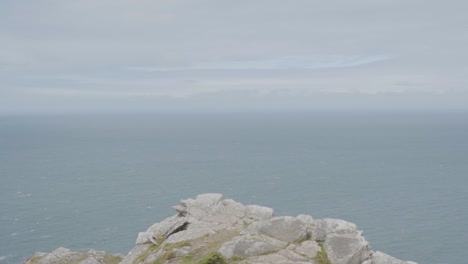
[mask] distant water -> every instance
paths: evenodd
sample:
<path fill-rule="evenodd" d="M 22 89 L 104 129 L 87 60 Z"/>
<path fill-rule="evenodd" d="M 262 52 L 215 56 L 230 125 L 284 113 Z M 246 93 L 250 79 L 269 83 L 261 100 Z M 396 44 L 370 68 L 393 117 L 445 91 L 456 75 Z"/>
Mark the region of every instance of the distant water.
<path fill-rule="evenodd" d="M 316 218 L 330 217 L 343 219 L 356 223 L 374 249 L 402 258 L 424 263 L 445 264 L 467 264 L 468 253 L 468 113 L 415 113 L 316 112 L 311 113 L 203 114 L 179 114 L 22 117 L 0 116 L 0 263 L 19 263 L 36 251 L 50 251 L 60 246 L 77 250 L 96 249 L 126 254 L 132 247 L 138 232 L 174 213 L 170 208 L 182 198 L 194 197 L 197 193 L 218 192 L 246 204 L 252 203 L 273 207 L 278 215 L 310 214 Z"/>

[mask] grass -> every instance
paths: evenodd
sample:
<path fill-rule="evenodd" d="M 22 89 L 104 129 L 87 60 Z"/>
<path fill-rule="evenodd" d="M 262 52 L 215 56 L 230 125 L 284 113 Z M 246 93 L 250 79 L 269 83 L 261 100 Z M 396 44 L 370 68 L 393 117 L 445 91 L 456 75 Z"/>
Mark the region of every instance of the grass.
<path fill-rule="evenodd" d="M 229 261 L 230 262 L 237 262 L 243 260 L 243 258 L 239 256 L 234 256 L 230 258 Z"/>
<path fill-rule="evenodd" d="M 41 258 L 42 260 L 42 256 L 34 256 L 32 257 L 27 261 L 32 264 L 37 263 Z"/>
<path fill-rule="evenodd" d="M 147 262 L 153 264 L 162 264 L 168 262 L 175 262 L 183 264 L 218 264 L 239 263 L 243 258 L 232 258 L 228 260 L 219 253 L 217 252 L 221 246 L 223 244 L 239 234 L 238 230 L 227 230 L 229 231 L 212 234 L 214 235 L 207 234 L 197 240 L 185 241 L 174 243 L 168 243 L 164 244 L 162 237 L 155 237 L 156 241 L 163 244 L 156 245 L 152 244 L 137 257 L 133 262 L 133 264 L 137 264 Z M 190 254 L 186 256 L 176 256 L 174 250 L 175 248 L 190 247 Z M 160 251 L 158 259 L 151 258 L 151 256 L 159 252 Z"/>
<path fill-rule="evenodd" d="M 197 264 L 228 264 L 228 263 L 225 257 L 223 256 L 218 252 L 211 252 L 197 262 Z"/>
<path fill-rule="evenodd" d="M 173 249 L 187 246 L 191 246 L 191 243 L 188 241 L 183 241 L 179 242 L 170 244 L 166 244 L 163 249 L 165 250 L 163 251 L 172 251 Z"/>
<path fill-rule="evenodd" d="M 152 262 L 151 264 L 162 264 L 166 263 L 166 261 L 170 259 L 175 258 L 175 254 L 171 251 L 165 251 L 164 254 Z"/>
<path fill-rule="evenodd" d="M 323 242 L 320 242 L 318 243 L 321 249 L 321 250 L 317 252 L 317 254 L 314 258 L 315 262 L 318 264 L 332 264 L 328 257 L 327 252 L 326 252 L 324 247 Z"/>
<path fill-rule="evenodd" d="M 163 243 L 165 239 L 162 235 L 157 235 L 155 239 L 155 240 L 158 245 Z"/>
<path fill-rule="evenodd" d="M 190 246 L 192 244 L 188 241 L 177 242 L 179 243 L 168 244 L 164 245 L 163 250 L 164 251 L 163 255 L 159 257 L 151 263 L 154 264 L 160 264 L 164 263 L 168 260 L 174 258 L 175 258 L 175 254 L 173 253 L 173 249 L 186 246 Z M 161 248 L 161 245 L 156 245 L 152 244 L 132 262 L 134 263 L 132 264 L 136 264 L 144 262 L 148 257 L 152 255 L 157 253 Z M 190 262 L 185 262 L 188 263 L 192 263 Z M 120 262 L 115 262 L 118 263 Z"/>
<path fill-rule="evenodd" d="M 121 262 L 122 258 L 121 256 L 115 255 L 105 254 L 107 255 L 105 255 L 103 260 L 105 264 L 119 264 Z"/>
<path fill-rule="evenodd" d="M 193 264 L 194 262 L 194 257 L 192 256 L 186 256 L 182 257 L 182 258 L 180 263 L 183 264 Z"/>
<path fill-rule="evenodd" d="M 268 255 L 276 253 L 280 250 L 282 249 L 277 249 L 279 250 L 269 250 L 264 252 L 258 255 L 264 256 L 262 255 Z"/>
<path fill-rule="evenodd" d="M 134 264 L 142 263 L 144 261 L 152 254 L 154 254 L 158 252 L 160 248 L 160 245 L 157 246 L 153 244 L 150 244 L 150 246 L 134 260 L 133 263 Z"/>

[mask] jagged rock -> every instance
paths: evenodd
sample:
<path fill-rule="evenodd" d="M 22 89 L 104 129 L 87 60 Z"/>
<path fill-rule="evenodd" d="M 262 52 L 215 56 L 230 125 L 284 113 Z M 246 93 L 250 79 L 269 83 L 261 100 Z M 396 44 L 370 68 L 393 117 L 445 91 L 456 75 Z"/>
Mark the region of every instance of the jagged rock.
<path fill-rule="evenodd" d="M 315 227 L 312 232 L 312 239 L 319 241 L 324 241 L 329 234 L 357 234 L 357 229 L 355 224 L 343 220 L 337 219 L 325 218 L 327 219 L 319 219 L 315 221 Z"/>
<path fill-rule="evenodd" d="M 320 251 L 320 248 L 317 242 L 313 241 L 304 241 L 298 246 L 294 249 L 295 252 L 301 255 L 303 255 L 309 258 L 310 259 L 316 256 L 318 251 Z"/>
<path fill-rule="evenodd" d="M 333 264 L 360 264 L 366 260 L 370 258 L 371 252 L 368 243 L 361 235 L 357 235 L 349 233 L 345 234 L 341 234 L 331 233 L 333 234 L 328 234 L 323 244 L 326 251 L 330 260 Z"/>
<path fill-rule="evenodd" d="M 188 223 L 187 217 L 180 217 L 179 214 L 171 217 L 167 218 L 161 222 L 153 225 L 145 232 L 140 232 L 137 237 L 136 244 L 144 244 L 148 243 L 159 244 L 158 240 L 166 239 L 168 237 L 176 231 L 180 231 L 185 228 Z"/>
<path fill-rule="evenodd" d="M 273 217 L 274 215 L 274 210 L 271 208 L 255 205 L 247 205 L 245 208 L 245 218 L 256 221 L 261 220 L 267 220 Z"/>
<path fill-rule="evenodd" d="M 133 264 L 136 260 L 138 258 L 148 250 L 153 244 L 146 244 L 142 245 L 137 245 L 124 257 L 120 263 L 121 264 Z"/>
<path fill-rule="evenodd" d="M 296 246 L 294 244 L 290 244 L 290 245 L 283 249 L 277 252 L 279 254 L 285 257 L 290 261 L 296 262 L 305 262 L 309 260 L 309 257 L 296 253 L 295 250 Z"/>
<path fill-rule="evenodd" d="M 187 207 L 184 205 L 175 205 L 177 206 L 173 206 L 171 207 L 179 213 L 179 216 L 185 216 L 187 212 Z"/>
<path fill-rule="evenodd" d="M 272 264 L 286 264 L 295 263 L 297 262 L 293 262 L 284 256 L 276 253 L 277 254 L 272 254 L 260 256 L 252 257 L 248 259 L 248 263 L 257 264 L 263 264 L 267 263 Z"/>
<path fill-rule="evenodd" d="M 251 224 L 252 226 L 251 230 L 255 233 L 262 234 L 276 238 L 280 240 L 292 243 L 293 242 L 306 239 L 307 235 L 307 223 L 304 222 L 294 217 L 289 216 L 273 217 L 267 221 L 261 221 Z"/>
<path fill-rule="evenodd" d="M 283 241 L 265 236 L 261 236 L 244 235 L 235 238 L 223 244 L 219 251 L 222 254 L 226 257 L 229 258 L 236 256 L 239 257 L 246 257 L 250 256 L 261 255 L 267 252 L 278 251 L 287 245 L 287 243 Z"/>
<path fill-rule="evenodd" d="M 214 252 L 218 252 L 233 263 L 319 264 L 325 258 L 333 264 L 416 264 L 399 260 L 380 252 L 372 252 L 367 242 L 355 224 L 337 219 L 314 219 L 308 215 L 274 217 L 274 209 L 256 205 L 243 205 L 230 199 L 223 199 L 222 194 L 202 194 L 193 199 L 181 200 L 179 205 L 174 206 L 175 215 L 151 226 L 144 232 L 138 234 L 135 247 L 121 260 L 122 256 L 108 254 L 98 251 L 89 251 L 85 253 L 72 252 L 64 248 L 60 248 L 50 253 L 36 253 L 26 264 L 60 264 L 64 263 L 83 264 L 100 264 L 104 263 L 139 264 L 162 263 L 170 264 L 185 263 L 195 263 Z"/>
<path fill-rule="evenodd" d="M 201 220 L 207 216 L 211 216 L 218 213 L 223 206 L 221 202 L 222 200 L 222 194 L 209 194 L 202 194 L 197 196 L 195 200 L 186 200 L 184 204 L 187 206 L 187 214 L 197 220 Z"/>
<path fill-rule="evenodd" d="M 209 228 L 192 228 L 187 230 L 186 230 L 176 233 L 169 237 L 166 241 L 166 243 L 180 243 L 178 242 L 193 240 L 207 235 L 216 233 L 216 232 Z"/>

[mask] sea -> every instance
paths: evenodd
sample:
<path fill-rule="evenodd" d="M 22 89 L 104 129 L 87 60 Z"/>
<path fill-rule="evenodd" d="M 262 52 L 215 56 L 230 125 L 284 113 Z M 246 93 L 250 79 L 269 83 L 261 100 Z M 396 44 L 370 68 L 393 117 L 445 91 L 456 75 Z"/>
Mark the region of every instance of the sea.
<path fill-rule="evenodd" d="M 94 249 L 125 254 L 132 248 L 139 232 L 175 213 L 170 207 L 183 199 L 214 191 L 244 204 L 257 204 L 274 208 L 276 215 L 310 214 L 315 218 L 339 218 L 355 223 L 375 251 L 381 251 L 401 259 L 415 261 L 421 264 L 466 264 L 468 260 L 468 111 L 407 110 L 403 111 L 339 110 L 273 111 L 220 111 L 86 114 L 22 115 L 0 115 L 0 264 L 20 264 L 37 251 L 49 252 L 58 247 L 66 247 L 76 251 Z"/>

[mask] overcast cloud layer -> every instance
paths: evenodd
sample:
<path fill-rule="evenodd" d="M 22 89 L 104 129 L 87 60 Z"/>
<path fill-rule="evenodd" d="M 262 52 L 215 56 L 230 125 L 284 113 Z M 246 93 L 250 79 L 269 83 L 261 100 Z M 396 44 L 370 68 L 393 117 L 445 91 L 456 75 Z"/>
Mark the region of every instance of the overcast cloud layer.
<path fill-rule="evenodd" d="M 121 109 L 148 109 L 190 107 L 247 108 L 251 107 L 354 108 L 468 108 L 468 1 L 389 0 L 328 1 L 300 0 L 294 1 L 258 0 L 238 1 L 202 0 L 198 1 L 168 0 L 87 0 L 73 1 L 33 0 L 27 1 L 1 0 L 0 8 L 0 113 L 55 112 Z"/>

